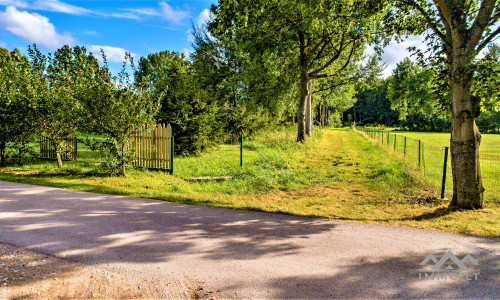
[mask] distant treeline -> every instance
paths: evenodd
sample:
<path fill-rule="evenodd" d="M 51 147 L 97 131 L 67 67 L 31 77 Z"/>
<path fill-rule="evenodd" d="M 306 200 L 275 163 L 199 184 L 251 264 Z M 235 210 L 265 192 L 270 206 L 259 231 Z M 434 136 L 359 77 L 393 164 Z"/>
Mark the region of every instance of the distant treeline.
<path fill-rule="evenodd" d="M 449 101 L 443 100 L 448 97 L 442 76 L 438 71 L 429 67 L 424 67 L 407 58 L 398 64 L 390 77 L 386 79 L 375 77 L 366 85 L 357 89 L 356 102 L 353 107 L 343 113 L 343 120 L 345 125 L 355 122 L 360 125 L 399 127 L 404 130 L 440 132 L 450 132 L 451 126 L 451 120 L 450 115 L 447 111 Z M 498 76 L 500 69 L 500 46 L 492 44 L 484 57 L 479 61 L 478 66 L 481 72 L 477 72 L 473 86 L 474 96 L 482 97 L 482 106 L 476 108 L 476 123 L 482 133 L 500 133 L 500 114 Z"/>

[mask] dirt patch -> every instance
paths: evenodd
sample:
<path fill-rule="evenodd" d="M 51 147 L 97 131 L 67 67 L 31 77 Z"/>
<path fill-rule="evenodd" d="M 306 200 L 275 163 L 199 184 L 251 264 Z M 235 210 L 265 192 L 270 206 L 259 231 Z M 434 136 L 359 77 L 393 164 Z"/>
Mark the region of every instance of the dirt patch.
<path fill-rule="evenodd" d="M 57 298 L 72 299 L 107 299 L 111 298 L 122 299 L 140 298 L 145 299 L 212 299 L 219 298 L 213 293 L 204 290 L 199 284 L 185 280 L 169 280 L 162 278 L 156 278 L 142 277 L 135 274 L 125 274 L 107 270 L 97 267 L 74 262 L 52 256 L 5 244 L 0 244 L 0 299 L 53 299 Z"/>

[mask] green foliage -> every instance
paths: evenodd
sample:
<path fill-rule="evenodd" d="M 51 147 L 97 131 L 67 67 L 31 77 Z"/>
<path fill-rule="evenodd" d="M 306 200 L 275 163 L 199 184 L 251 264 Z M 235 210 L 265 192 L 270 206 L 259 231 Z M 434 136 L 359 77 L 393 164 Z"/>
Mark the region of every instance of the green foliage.
<path fill-rule="evenodd" d="M 477 61 L 475 74 L 472 87 L 473 95 L 480 98 L 482 100 L 481 111 L 494 110 L 500 110 L 500 79 L 498 75 L 500 72 L 500 46 L 494 43 L 489 46 L 484 58 Z"/>
<path fill-rule="evenodd" d="M 246 58 L 243 79 L 252 78 L 248 85 L 249 95 L 261 94 L 265 103 L 270 101 L 281 103 L 281 112 L 291 106 L 286 102 L 279 101 L 280 97 L 266 97 L 283 86 L 287 86 L 288 91 L 296 91 L 292 96 L 298 97 L 299 130 L 303 129 L 306 99 L 311 92 L 306 87 L 311 80 L 319 81 L 317 90 L 332 90 L 340 85 L 351 83 L 353 68 L 352 62 L 360 59 L 366 43 L 373 42 L 380 42 L 387 36 L 380 26 L 386 7 L 384 2 L 376 1 L 298 1 L 269 1 L 265 2 L 245 1 L 241 2 L 221 1 L 218 6 L 212 6 L 213 20 L 209 25 L 210 34 L 225 43 L 236 44 L 238 49 Z M 302 140 L 303 133 L 299 132 L 298 140 Z M 340 106 L 333 109 L 340 110 Z"/>
<path fill-rule="evenodd" d="M 391 108 L 391 104 L 387 96 L 388 80 L 381 80 L 374 81 L 370 84 L 370 88 L 363 89 L 358 91 L 356 104 L 354 109 L 348 112 L 356 115 L 356 121 L 361 125 L 374 125 L 383 124 L 389 126 L 393 126 L 398 123 L 398 113 Z M 348 123 L 353 120 L 353 116 L 351 115 L 351 119 Z"/>
<path fill-rule="evenodd" d="M 87 54 L 86 49 L 78 46 L 72 48 L 65 46 L 55 51 L 53 55 L 45 56 L 35 47 L 29 47 L 30 58 L 34 69 L 31 74 L 37 79 L 36 92 L 38 102 L 39 128 L 40 134 L 52 142 L 56 149 L 58 166 L 62 167 L 61 156 L 65 140 L 76 136 L 79 126 L 87 123 L 83 118 L 82 102 L 87 96 L 86 92 L 94 80 L 99 67 L 96 59 L 91 53 Z"/>
<path fill-rule="evenodd" d="M 103 136 L 104 140 L 92 139 L 94 148 L 100 150 L 103 156 L 102 169 L 110 174 L 126 175 L 127 166 L 131 159 L 133 154 L 130 144 L 130 140 L 139 130 L 150 128 L 154 123 L 154 119 L 160 108 L 159 99 L 163 94 L 154 94 L 152 83 L 144 79 L 134 85 L 130 80 L 130 75 L 126 72 L 128 62 L 133 70 L 135 70 L 132 57 L 127 53 L 122 70 L 118 76 L 112 80 L 106 65 L 96 73 L 95 79 L 87 92 L 87 98 L 83 103 L 84 109 L 92 119 L 93 126 L 92 131 Z"/>
<path fill-rule="evenodd" d="M 491 109 L 491 110 L 481 112 L 479 116 L 476 119 L 477 126 L 479 127 L 482 132 L 489 133 L 500 133 L 500 110 Z"/>
<path fill-rule="evenodd" d="M 150 54 L 146 57 L 140 57 L 139 66 L 135 75 L 137 84 L 148 80 L 152 80 L 152 92 L 155 97 L 160 98 L 161 108 L 156 119 L 159 123 L 170 123 L 176 139 L 176 145 L 180 154 L 197 153 L 220 142 L 222 134 L 218 120 L 221 113 L 221 108 L 215 99 L 211 98 L 209 93 L 201 88 L 191 62 L 185 58 L 183 54 L 167 51 Z"/>
<path fill-rule="evenodd" d="M 17 49 L 10 52 L 0 47 L 0 150 L 0 154 L 1 158 L 0 165 L 4 166 L 6 163 L 6 158 L 17 156 L 20 165 L 24 154 L 31 152 L 30 141 L 34 136 L 36 128 L 36 93 L 34 89 L 34 80 L 30 73 L 31 66 L 26 57 L 21 55 Z M 14 149 L 7 154 L 7 148 Z"/>
<path fill-rule="evenodd" d="M 434 73 L 432 69 L 421 67 L 406 57 L 402 62 L 398 63 L 397 66 L 389 80 L 388 87 L 387 97 L 391 102 L 391 108 L 399 113 L 400 120 L 405 120 L 408 116 L 421 115 L 426 116 L 431 118 L 439 114 L 440 105 L 439 100 L 434 97 L 433 93 L 435 86 Z"/>

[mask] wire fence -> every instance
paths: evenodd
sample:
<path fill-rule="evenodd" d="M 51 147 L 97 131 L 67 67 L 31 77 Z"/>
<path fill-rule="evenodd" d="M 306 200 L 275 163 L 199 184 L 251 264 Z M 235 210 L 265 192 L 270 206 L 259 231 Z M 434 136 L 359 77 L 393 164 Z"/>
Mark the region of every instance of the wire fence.
<path fill-rule="evenodd" d="M 407 164 L 420 169 L 431 184 L 440 194 L 444 186 L 444 196 L 451 199 L 452 193 L 452 178 L 451 161 L 447 145 L 441 147 L 430 145 L 426 145 L 423 141 L 408 137 L 401 134 L 396 134 L 386 131 L 382 131 L 364 127 L 355 128 L 374 142 L 384 146 L 403 158 Z M 483 181 L 483 185 L 485 189 L 484 200 L 487 201 L 500 203 L 500 153 L 483 151 L 480 149 L 480 165 Z M 445 158 L 447 158 L 446 169 L 444 166 Z"/>

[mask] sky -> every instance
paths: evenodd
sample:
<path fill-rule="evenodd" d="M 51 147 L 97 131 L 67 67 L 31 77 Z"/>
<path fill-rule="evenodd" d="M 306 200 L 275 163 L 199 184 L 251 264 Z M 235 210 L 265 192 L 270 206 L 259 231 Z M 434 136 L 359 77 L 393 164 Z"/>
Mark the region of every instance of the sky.
<path fill-rule="evenodd" d="M 0 0 L 0 47 L 11 50 L 17 48 L 26 55 L 28 46 L 35 43 L 43 52 L 52 52 L 64 45 L 84 46 L 100 58 L 100 49 L 104 50 L 112 71 L 116 74 L 120 69 L 126 52 L 130 53 L 136 60 L 151 53 L 167 50 L 188 54 L 192 49 L 190 38 L 191 24 L 200 25 L 207 22 L 211 4 L 217 4 L 216 0 L 166 1 L 108 1 L 91 0 L 83 1 L 36 0 Z M 422 37 L 410 37 L 402 43 L 391 45 L 384 49 L 382 59 L 388 66 L 384 72 L 384 77 L 388 77 L 398 62 L 409 56 L 408 46 L 422 47 Z"/>

